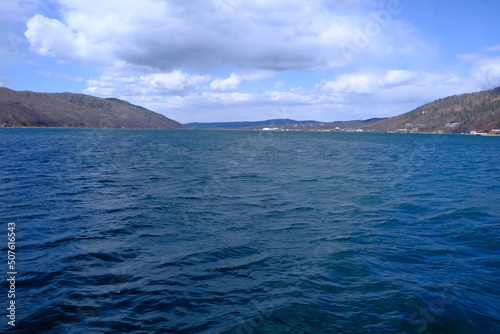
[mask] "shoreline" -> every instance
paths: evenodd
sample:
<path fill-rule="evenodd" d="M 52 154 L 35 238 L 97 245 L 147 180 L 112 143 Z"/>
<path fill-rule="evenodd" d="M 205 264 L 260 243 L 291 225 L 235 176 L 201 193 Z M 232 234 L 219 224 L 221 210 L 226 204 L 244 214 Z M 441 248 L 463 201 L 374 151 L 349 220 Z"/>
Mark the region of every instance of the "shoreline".
<path fill-rule="evenodd" d="M 389 131 L 385 132 L 367 131 L 340 131 L 318 130 L 292 130 L 270 129 L 253 129 L 231 128 L 194 129 L 192 128 L 172 128 L 168 129 L 164 128 L 114 128 L 82 127 L 47 127 L 25 126 L 10 126 L 8 127 L 0 127 L 0 129 L 65 129 L 86 130 L 90 129 L 101 130 L 182 130 L 205 131 L 254 131 L 287 132 L 312 132 L 335 133 L 375 133 L 398 134 L 426 134 L 449 135 L 463 135 L 468 136 L 491 137 L 500 137 L 500 133 L 458 133 L 436 132 L 405 132 Z"/>

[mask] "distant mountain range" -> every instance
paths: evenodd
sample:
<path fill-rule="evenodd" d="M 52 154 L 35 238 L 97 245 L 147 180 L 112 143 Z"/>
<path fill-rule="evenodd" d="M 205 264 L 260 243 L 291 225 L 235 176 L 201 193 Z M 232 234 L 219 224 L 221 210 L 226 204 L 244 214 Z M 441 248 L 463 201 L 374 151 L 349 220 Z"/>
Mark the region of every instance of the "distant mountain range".
<path fill-rule="evenodd" d="M 226 129 L 235 128 L 262 127 L 266 127 L 279 125 L 296 124 L 304 124 L 317 123 L 317 121 L 310 120 L 308 121 L 299 121 L 288 119 L 270 119 L 272 120 L 256 121 L 230 122 L 207 122 L 205 123 L 201 122 L 185 123 L 184 125 L 189 128 L 194 129 Z"/>
<path fill-rule="evenodd" d="M 0 88 L 0 126 L 31 127 L 64 127 L 87 128 L 140 128 L 163 129 L 181 129 L 185 128 L 182 124 L 145 108 L 131 104 L 125 101 L 113 98 L 105 99 L 87 95 L 68 93 L 39 93 L 27 91 L 16 91 L 5 88 Z"/>
<path fill-rule="evenodd" d="M 263 125 L 257 125 L 239 128 L 239 129 L 256 130 L 266 129 L 279 130 L 311 131 L 331 130 L 354 129 L 359 129 L 363 127 L 367 126 L 386 119 L 387 118 L 373 118 L 365 120 L 341 121 L 330 122 L 304 121 L 296 122 L 292 120 L 285 120 L 287 121 L 291 121 L 284 124 L 279 124 L 279 122 L 270 122 Z"/>

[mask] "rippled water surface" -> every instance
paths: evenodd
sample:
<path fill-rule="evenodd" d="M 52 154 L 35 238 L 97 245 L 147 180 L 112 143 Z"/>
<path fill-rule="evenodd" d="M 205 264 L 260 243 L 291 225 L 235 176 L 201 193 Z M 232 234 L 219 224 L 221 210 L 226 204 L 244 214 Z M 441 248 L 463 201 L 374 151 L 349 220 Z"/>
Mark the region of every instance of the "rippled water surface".
<path fill-rule="evenodd" d="M 7 222 L 17 223 L 16 328 L 6 325 L 7 283 L 2 279 L 0 331 L 20 333 L 429 333 L 500 333 L 499 287 L 500 167 L 500 138 L 447 135 L 368 134 L 280 132 L 47 129 L 0 129 L 0 194 L 1 252 L 7 257 Z M 0 270 L 4 278 L 8 268 L 4 260 Z"/>

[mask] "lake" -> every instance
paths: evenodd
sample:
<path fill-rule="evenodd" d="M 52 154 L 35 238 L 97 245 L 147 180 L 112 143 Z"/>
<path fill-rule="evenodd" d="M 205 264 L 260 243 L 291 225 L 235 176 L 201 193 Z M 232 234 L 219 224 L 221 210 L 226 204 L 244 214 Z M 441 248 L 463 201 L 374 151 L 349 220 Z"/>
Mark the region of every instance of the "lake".
<path fill-rule="evenodd" d="M 237 131 L 74 129 L 11 129 L 0 129 L 0 211 L 2 263 L 1 331 L 20 333 L 395 333 L 499 333 L 500 256 L 500 138 L 456 135 Z M 15 225 L 15 298 L 8 297 L 8 226 Z M 15 328 L 8 324 L 8 307 L 15 300 Z"/>

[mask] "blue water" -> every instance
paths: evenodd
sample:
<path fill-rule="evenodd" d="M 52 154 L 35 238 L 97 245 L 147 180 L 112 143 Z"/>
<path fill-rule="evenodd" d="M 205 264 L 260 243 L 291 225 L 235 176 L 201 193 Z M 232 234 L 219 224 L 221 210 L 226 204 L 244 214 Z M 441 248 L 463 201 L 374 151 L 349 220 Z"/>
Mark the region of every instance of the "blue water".
<path fill-rule="evenodd" d="M 0 297 L 0 331 L 19 333 L 400 333 L 500 333 L 500 239 L 500 138 L 451 135 L 221 131 L 112 130 L 84 129 L 0 129 L 0 246 L 2 283 Z M 7 222 L 17 223 L 16 327 L 7 324 Z"/>

